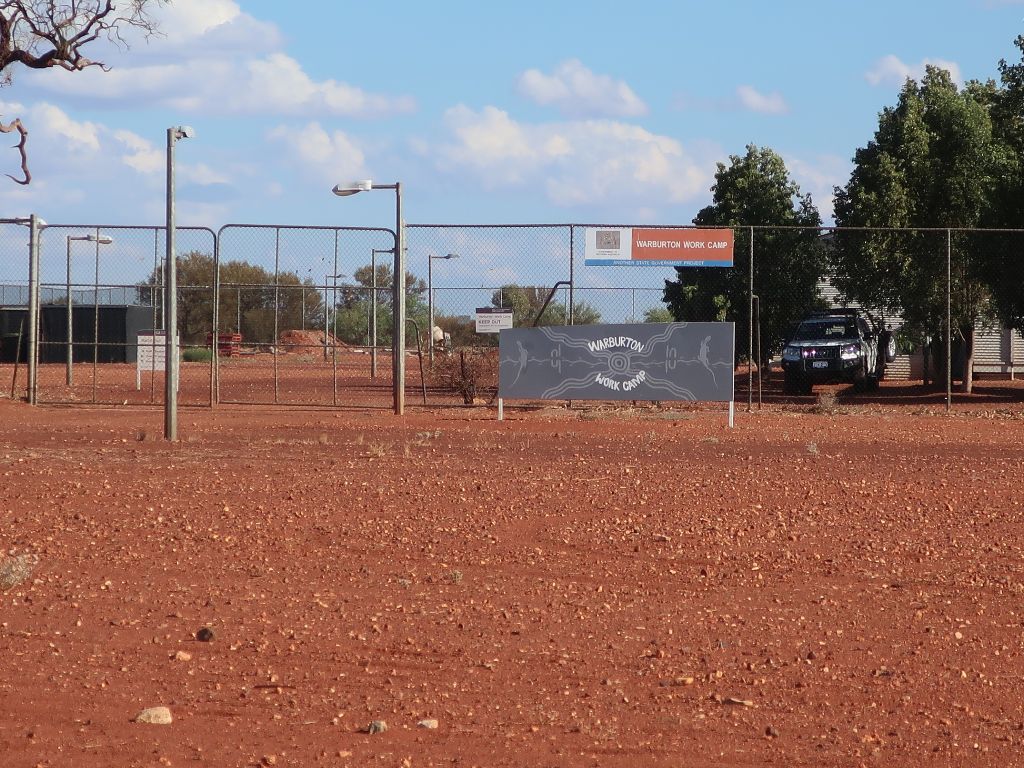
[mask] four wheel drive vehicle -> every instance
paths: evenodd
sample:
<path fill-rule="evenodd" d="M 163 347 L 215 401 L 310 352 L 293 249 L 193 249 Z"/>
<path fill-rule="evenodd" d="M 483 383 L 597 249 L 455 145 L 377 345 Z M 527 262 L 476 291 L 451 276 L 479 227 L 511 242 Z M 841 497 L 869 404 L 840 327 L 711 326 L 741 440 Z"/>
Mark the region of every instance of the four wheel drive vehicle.
<path fill-rule="evenodd" d="M 861 310 L 834 310 L 809 314 L 798 326 L 783 350 L 784 391 L 791 394 L 810 394 L 814 383 L 850 382 L 860 391 L 877 387 L 884 375 L 886 364 L 893 361 L 896 352 L 894 335 Z"/>

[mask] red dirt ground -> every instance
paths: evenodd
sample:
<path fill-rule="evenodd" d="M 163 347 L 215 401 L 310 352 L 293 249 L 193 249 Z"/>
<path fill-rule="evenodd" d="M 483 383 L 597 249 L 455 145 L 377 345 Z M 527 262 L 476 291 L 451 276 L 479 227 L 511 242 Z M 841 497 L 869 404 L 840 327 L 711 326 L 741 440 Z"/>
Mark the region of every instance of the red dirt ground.
<path fill-rule="evenodd" d="M 721 411 L 626 408 L 512 410 L 504 423 L 485 408 L 413 412 L 407 416 L 332 410 L 183 409 L 180 444 L 162 443 L 160 410 L 39 407 L 0 400 L 0 552 L 39 555 L 33 577 L 0 593 L 0 751 L 5 766 L 558 766 L 1007 766 L 1024 764 L 1024 562 L 1024 414 L 1018 399 L 982 410 L 960 405 L 944 416 L 931 393 L 911 406 L 839 405 L 831 414 L 792 404 L 738 415 L 732 431 Z M 162 705 L 174 714 L 170 726 L 131 722 L 141 708 Z M 388 722 L 383 734 L 361 732 L 374 719 Z M 435 731 L 415 727 L 425 717 L 439 720 Z M 211 642 L 195 639 L 201 627 L 213 628 Z"/>

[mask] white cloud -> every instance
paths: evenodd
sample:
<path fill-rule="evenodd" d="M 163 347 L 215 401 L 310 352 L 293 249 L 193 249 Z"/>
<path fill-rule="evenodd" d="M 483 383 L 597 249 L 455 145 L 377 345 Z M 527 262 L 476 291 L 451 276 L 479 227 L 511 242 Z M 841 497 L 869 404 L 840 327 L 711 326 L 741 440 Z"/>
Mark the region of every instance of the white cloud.
<path fill-rule="evenodd" d="M 876 61 L 873 67 L 865 73 L 864 77 L 871 85 L 890 84 L 902 85 L 908 77 L 919 81 L 924 77 L 926 65 L 931 65 L 947 70 L 955 82 L 961 82 L 960 68 L 957 63 L 940 59 L 926 58 L 915 64 L 905 63 L 895 55 L 889 54 Z"/>
<path fill-rule="evenodd" d="M 788 154 L 783 157 L 787 168 L 803 193 L 810 193 L 814 203 L 821 216 L 822 222 L 826 224 L 834 219 L 834 187 L 843 186 L 848 182 L 852 167 L 851 160 L 835 155 L 820 155 L 808 158 Z"/>
<path fill-rule="evenodd" d="M 492 105 L 478 112 L 461 105 L 446 112 L 446 123 L 452 139 L 436 150 L 442 171 L 474 174 L 485 188 L 512 187 L 531 184 L 544 189 L 550 202 L 560 206 L 627 201 L 635 205 L 663 205 L 693 200 L 705 192 L 710 182 L 712 163 L 699 164 L 685 152 L 680 142 L 633 125 L 607 120 L 595 120 L 540 124 L 520 123 Z"/>
<path fill-rule="evenodd" d="M 115 140 L 123 146 L 126 151 L 121 156 L 121 161 L 126 165 L 143 174 L 149 174 L 161 171 L 166 168 L 166 155 L 155 147 L 147 140 L 130 131 L 124 130 L 116 130 L 113 134 Z"/>
<path fill-rule="evenodd" d="M 647 106 L 623 80 L 616 80 L 609 76 L 595 74 L 578 60 L 570 59 L 559 64 L 551 75 L 547 75 L 536 69 L 527 70 L 519 77 L 518 86 L 521 93 L 536 103 L 542 105 L 555 105 L 564 115 L 578 117 L 633 117 L 647 114 Z"/>
<path fill-rule="evenodd" d="M 166 157 L 165 150 L 131 131 L 94 122 L 76 120 L 59 107 L 51 104 L 18 105 L 0 102 L 0 113 L 16 110 L 30 130 L 27 147 L 29 167 L 34 178 L 28 188 L 9 183 L 0 184 L 0 207 L 34 210 L 52 223 L 90 219 L 111 222 L 161 221 L 164 206 Z M 177 167 L 181 189 L 179 195 L 184 206 L 206 206 L 234 193 L 229 179 L 252 175 L 251 169 L 236 165 L 224 171 L 204 163 L 178 162 Z M 19 161 L 16 151 L 0 152 L 0 173 L 16 173 Z"/>
<path fill-rule="evenodd" d="M 58 138 L 66 142 L 70 150 L 75 153 L 95 153 L 99 151 L 100 144 L 97 125 L 90 122 L 80 122 L 72 120 L 63 110 L 48 104 L 38 104 L 31 108 L 33 134 L 42 133 L 49 138 Z"/>
<path fill-rule="evenodd" d="M 151 105 L 167 107 L 182 112 L 209 115 L 329 115 L 364 118 L 412 112 L 416 103 L 409 97 L 391 97 L 368 93 L 356 87 L 333 80 L 313 81 L 295 60 L 281 52 L 242 61 L 194 59 L 172 64 L 159 64 L 119 69 L 103 72 L 95 69 L 73 74 L 59 69 L 49 74 L 43 87 L 75 101 L 103 101 L 114 104 L 130 101 L 134 106 Z"/>
<path fill-rule="evenodd" d="M 328 132 L 316 121 L 297 129 L 289 126 L 278 126 L 269 132 L 268 139 L 283 146 L 286 154 L 310 175 L 327 184 L 350 178 L 358 178 L 367 176 L 364 152 L 353 139 L 342 131 Z"/>
<path fill-rule="evenodd" d="M 762 94 L 750 85 L 740 85 L 736 91 L 738 99 L 742 107 L 750 111 L 768 114 L 782 114 L 788 112 L 788 106 L 779 91 L 768 94 Z"/>
<path fill-rule="evenodd" d="M 233 21 L 242 15 L 239 5 L 232 0 L 174 0 L 174 2 L 161 6 L 155 14 L 164 33 L 169 35 L 173 29 L 173 35 L 186 39 L 198 37 L 215 28 Z"/>
<path fill-rule="evenodd" d="M 328 115 L 365 118 L 413 112 L 416 106 L 413 98 L 369 93 L 353 85 L 331 79 L 317 81 L 310 77 L 296 60 L 286 54 L 277 28 L 241 12 L 234 0 L 176 0 L 172 4 L 160 6 L 155 14 L 163 36 L 142 40 L 132 39 L 128 52 L 97 41 L 96 58 L 111 65 L 109 72 L 94 67 L 78 73 L 58 69 L 28 72 L 20 77 L 35 93 L 44 92 L 61 95 L 63 102 L 99 106 L 165 107 L 183 113 L 210 115 Z"/>

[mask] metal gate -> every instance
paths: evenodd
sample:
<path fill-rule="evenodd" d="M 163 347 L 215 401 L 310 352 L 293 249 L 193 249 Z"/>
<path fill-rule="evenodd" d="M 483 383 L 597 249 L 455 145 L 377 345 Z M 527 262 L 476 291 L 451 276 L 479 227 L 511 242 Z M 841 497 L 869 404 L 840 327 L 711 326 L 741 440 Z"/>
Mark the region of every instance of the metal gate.
<path fill-rule="evenodd" d="M 39 265 L 38 356 L 36 402 L 135 405 L 160 404 L 164 398 L 163 372 L 154 365 L 140 366 L 140 360 L 153 350 L 156 331 L 164 328 L 163 287 L 166 238 L 165 227 L 85 225 L 54 225 L 41 228 Z M 217 238 L 211 228 L 177 227 L 179 262 L 189 266 L 179 270 L 179 335 L 182 352 L 179 402 L 184 405 L 207 405 L 211 404 L 212 356 L 206 350 L 206 337 L 212 330 L 214 269 Z"/>
<path fill-rule="evenodd" d="M 390 230 L 377 228 L 241 225 L 225 225 L 218 234 L 216 326 L 217 332 L 213 399 L 219 403 L 327 406 L 389 407 L 392 402 L 391 338 L 394 235 Z M 411 371 L 406 386 L 418 386 L 418 374 Z"/>

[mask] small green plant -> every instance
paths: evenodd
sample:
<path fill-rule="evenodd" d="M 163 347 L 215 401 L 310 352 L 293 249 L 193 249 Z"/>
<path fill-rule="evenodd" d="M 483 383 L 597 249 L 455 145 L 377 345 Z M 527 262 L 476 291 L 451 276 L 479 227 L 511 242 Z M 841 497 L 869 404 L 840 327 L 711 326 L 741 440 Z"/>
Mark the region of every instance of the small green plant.
<path fill-rule="evenodd" d="M 210 348 L 186 348 L 182 353 L 182 360 L 185 362 L 211 362 L 213 353 Z"/>

